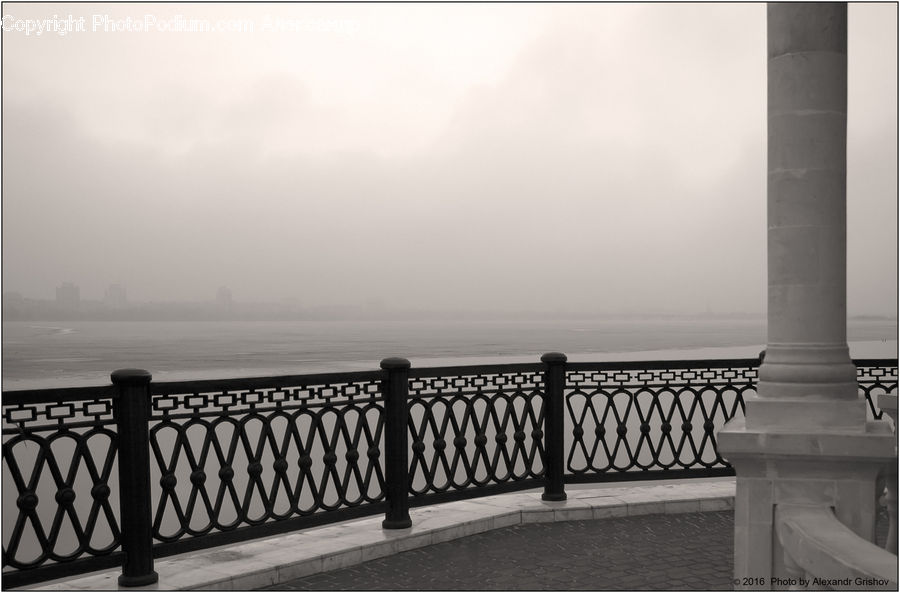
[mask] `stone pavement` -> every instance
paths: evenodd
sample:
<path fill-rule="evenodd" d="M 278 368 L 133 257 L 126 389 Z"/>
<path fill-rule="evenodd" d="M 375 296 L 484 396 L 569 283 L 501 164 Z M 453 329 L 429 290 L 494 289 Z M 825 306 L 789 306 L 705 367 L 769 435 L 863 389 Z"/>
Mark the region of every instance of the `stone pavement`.
<path fill-rule="evenodd" d="M 659 590 L 732 590 L 733 511 L 699 513 L 646 515 L 603 519 L 515 525 L 404 552 L 350 567 L 309 576 L 273 586 L 269 590 Z"/>
<path fill-rule="evenodd" d="M 733 544 L 733 511 L 645 515 L 591 520 L 522 524 L 498 529 L 405 552 L 342 569 L 317 574 L 271 586 L 265 590 L 321 591 L 332 590 L 732 590 Z M 889 520 L 883 506 L 876 527 L 876 542 L 882 547 L 886 542 Z"/>
<path fill-rule="evenodd" d="M 246 590 L 285 585 L 282 589 L 445 589 L 454 590 L 513 589 L 730 589 L 734 479 L 694 479 L 680 483 L 567 487 L 568 501 L 543 502 L 539 491 L 511 493 L 410 509 L 413 526 L 406 529 L 382 530 L 380 515 L 158 559 L 154 566 L 160 577 L 157 583 L 128 590 Z M 122 569 L 116 568 L 37 584 L 23 589 L 65 591 L 122 590 L 116 581 Z"/>
<path fill-rule="evenodd" d="M 159 582 L 130 590 L 239 590 L 258 589 L 321 574 L 339 575 L 341 571 L 372 561 L 419 549 L 441 550 L 436 544 L 460 540 L 462 549 L 469 549 L 469 537 L 505 528 L 567 522 L 582 524 L 584 529 L 593 529 L 606 524 L 605 519 L 638 518 L 649 515 L 683 515 L 732 511 L 734 498 L 734 480 L 727 478 L 694 478 L 680 483 L 587 485 L 567 487 L 568 500 L 556 502 L 542 501 L 540 490 L 498 495 L 414 508 L 410 510 L 412 528 L 385 531 L 381 525 L 383 516 L 374 516 L 158 559 L 153 566 L 159 575 Z M 122 569 L 116 568 L 37 584 L 23 589 L 66 591 L 120 590 L 117 579 Z M 549 548 L 536 554 L 532 547 L 507 545 L 500 538 L 493 547 L 503 557 L 516 551 L 519 566 L 542 566 L 536 559 L 552 558 L 554 550 Z M 629 533 L 627 528 L 610 545 L 595 549 L 598 554 L 620 554 L 621 541 Z M 472 563 L 469 554 L 459 559 L 452 572 L 464 576 Z M 651 533 L 675 533 L 688 526 L 679 522 L 679 529 L 647 527 Z M 678 556 L 691 538 L 685 537 L 666 554 Z M 517 532 L 519 541 L 548 538 L 534 536 L 527 530 Z M 375 587 L 364 583 L 352 586 L 366 589 Z M 393 580 L 383 588 L 399 588 Z M 563 545 L 568 538 L 560 537 L 555 545 Z M 472 588 L 482 589 L 486 586 L 480 582 Z M 522 571 L 518 568 L 512 571 L 514 576 Z M 561 578 L 563 568 L 554 573 Z M 703 539 L 690 545 L 700 545 Z"/>

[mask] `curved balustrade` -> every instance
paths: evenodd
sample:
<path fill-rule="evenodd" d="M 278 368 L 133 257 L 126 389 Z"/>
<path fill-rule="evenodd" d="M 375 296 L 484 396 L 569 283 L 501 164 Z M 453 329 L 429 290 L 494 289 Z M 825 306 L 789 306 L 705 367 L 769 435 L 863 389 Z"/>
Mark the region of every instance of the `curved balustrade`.
<path fill-rule="evenodd" d="M 717 452 L 714 433 L 736 414 L 743 414 L 745 393 L 755 393 L 757 359 L 709 361 L 664 361 L 640 363 L 569 363 L 566 386 L 567 434 L 572 435 L 567 444 L 566 467 L 571 482 L 604 480 L 653 479 L 657 477 L 671 477 L 675 472 L 687 476 L 710 476 L 733 475 L 731 467 Z"/>
<path fill-rule="evenodd" d="M 380 371 L 220 381 L 152 383 L 150 424 L 151 484 L 160 486 L 154 497 L 153 534 L 161 554 L 233 541 L 232 531 L 243 530 L 238 539 L 269 533 L 276 524 L 279 532 L 322 521 L 322 514 L 343 511 L 334 517 L 348 518 L 354 509 L 384 501 L 384 473 L 381 463 L 384 407 Z M 202 544 L 191 540 L 204 536 Z"/>
<path fill-rule="evenodd" d="M 3 579 L 7 588 L 121 564 L 124 551 L 150 550 L 157 557 L 386 511 L 386 527 L 404 527 L 408 507 L 543 486 L 547 500 L 565 499 L 564 483 L 733 475 L 733 470 L 717 453 L 714 432 L 733 416 L 743 412 L 744 397 L 754 391 L 757 360 L 568 363 L 557 353 L 541 363 L 410 369 L 393 363 L 378 371 L 224 380 L 147 383 L 89 388 L 16 391 L 3 393 Z M 897 390 L 897 360 L 857 360 L 861 394 L 869 400 Z M 148 478 L 150 516 L 142 527 L 120 513 L 120 492 L 145 492 Z M 143 450 L 149 467 L 123 466 L 118 452 Z M 136 396 L 147 398 L 147 406 L 122 406 Z M 132 584 L 152 576 L 152 556 L 145 575 L 138 574 Z"/>
<path fill-rule="evenodd" d="M 465 492 L 493 486 L 493 492 L 540 486 L 543 473 L 543 403 L 544 381 L 542 364 L 490 365 L 471 367 L 411 369 L 409 379 L 408 423 L 410 450 L 410 493 L 414 504 L 424 503 L 430 494 L 458 493 L 454 496 L 430 497 L 435 501 L 466 497 Z"/>
<path fill-rule="evenodd" d="M 776 508 L 777 533 L 784 551 L 784 564 L 787 575 L 786 582 L 772 584 L 789 586 L 793 588 L 820 590 L 828 589 L 885 590 L 898 590 L 897 525 L 897 470 L 895 458 L 893 463 L 886 467 L 876 489 L 884 491 L 889 515 L 889 526 L 885 550 L 861 537 L 839 521 L 830 507 L 779 504 Z M 882 384 L 884 389 L 877 398 L 878 409 L 892 419 L 896 433 L 897 411 L 897 394 L 889 386 Z M 864 392 L 871 397 L 871 389 Z"/>
<path fill-rule="evenodd" d="M 886 542 L 886 549 L 893 554 L 898 554 L 898 469 L 896 460 L 884 468 L 882 473 L 885 484 L 884 493 L 884 498 L 888 511 L 889 524 Z M 878 405 L 881 411 L 888 415 L 892 422 L 894 434 L 898 435 L 898 397 L 896 393 L 881 393 L 878 399 Z"/>
<path fill-rule="evenodd" d="M 786 585 L 794 587 L 801 584 L 800 578 L 812 589 L 898 590 L 898 557 L 859 536 L 838 520 L 830 508 L 780 504 L 776 509 L 777 532 L 785 552 L 785 562 L 789 575 Z"/>

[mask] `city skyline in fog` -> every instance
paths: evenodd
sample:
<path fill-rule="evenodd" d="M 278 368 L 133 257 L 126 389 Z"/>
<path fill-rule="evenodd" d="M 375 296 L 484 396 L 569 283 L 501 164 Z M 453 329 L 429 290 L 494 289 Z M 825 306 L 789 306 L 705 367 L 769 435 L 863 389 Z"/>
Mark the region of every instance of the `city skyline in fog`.
<path fill-rule="evenodd" d="M 295 300 L 311 307 L 380 304 L 395 310 L 537 310 L 630 313 L 765 312 L 766 304 L 766 70 L 765 4 L 469 5 L 100 5 L 4 4 L 3 48 L 3 291 L 50 301 L 63 282 L 77 283 L 83 300 L 102 300 L 110 284 L 121 284 L 131 302 L 213 302 L 218 288 L 227 285 L 237 303 Z M 895 315 L 897 306 L 897 5 L 849 5 L 848 222 L 848 314 Z M 59 23 L 83 18 L 86 31 L 25 33 L 24 22 Z M 198 32 L 188 25 L 207 21 L 234 30 Z"/>

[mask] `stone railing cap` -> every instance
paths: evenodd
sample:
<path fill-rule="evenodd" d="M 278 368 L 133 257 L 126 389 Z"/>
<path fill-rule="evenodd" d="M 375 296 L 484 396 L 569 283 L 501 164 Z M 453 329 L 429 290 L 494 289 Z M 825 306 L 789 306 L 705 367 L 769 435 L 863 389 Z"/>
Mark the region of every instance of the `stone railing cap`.
<path fill-rule="evenodd" d="M 564 353 L 558 352 L 549 352 L 541 355 L 541 361 L 545 363 L 561 363 L 567 361 L 567 357 Z"/>
<path fill-rule="evenodd" d="M 401 357 L 390 357 L 382 360 L 380 364 L 380 367 L 385 370 L 390 370 L 409 369 L 411 365 L 410 361 Z"/>
<path fill-rule="evenodd" d="M 133 368 L 127 368 L 125 369 L 120 369 L 112 372 L 110 377 L 113 384 L 128 383 L 134 383 L 141 384 L 150 382 L 152 378 L 152 374 L 148 370 Z"/>

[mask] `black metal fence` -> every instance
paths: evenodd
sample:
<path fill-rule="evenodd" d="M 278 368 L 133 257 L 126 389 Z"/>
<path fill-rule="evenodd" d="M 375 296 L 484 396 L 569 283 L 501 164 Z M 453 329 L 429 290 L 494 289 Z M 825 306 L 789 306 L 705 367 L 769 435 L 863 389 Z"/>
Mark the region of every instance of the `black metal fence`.
<path fill-rule="evenodd" d="M 3 392 L 3 584 L 6 588 L 122 564 L 121 584 L 136 585 L 154 582 L 153 558 L 366 515 L 385 513 L 385 528 L 409 527 L 409 507 L 543 486 L 546 500 L 563 500 L 567 483 L 734 475 L 716 449 L 715 432 L 730 418 L 743 412 L 745 395 L 754 392 L 758 359 L 633 362 L 567 363 L 564 354 L 549 353 L 538 363 L 412 369 L 404 359 L 386 359 L 378 371 L 224 380 L 154 383 L 144 371 L 116 371 L 112 386 Z M 897 391 L 897 360 L 856 360 L 860 392 L 868 401 L 874 418 L 881 417 L 874 404 L 879 393 Z"/>

